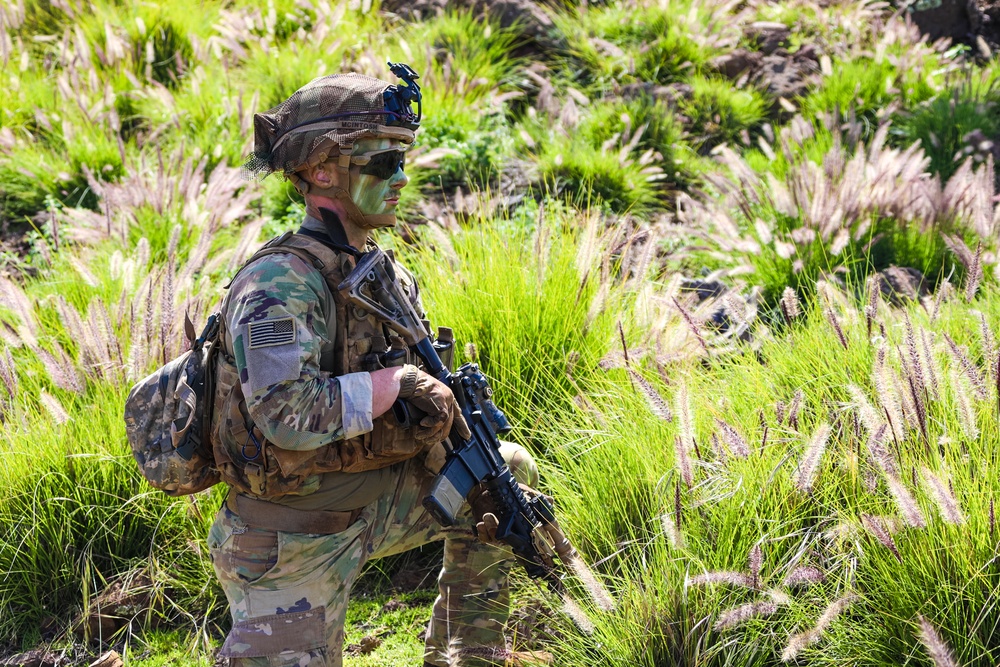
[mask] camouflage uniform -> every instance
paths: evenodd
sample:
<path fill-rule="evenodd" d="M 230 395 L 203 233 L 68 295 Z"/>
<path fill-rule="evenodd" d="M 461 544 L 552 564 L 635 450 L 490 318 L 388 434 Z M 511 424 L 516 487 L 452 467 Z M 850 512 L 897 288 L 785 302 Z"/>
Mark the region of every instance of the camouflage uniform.
<path fill-rule="evenodd" d="M 441 528 L 420 505 L 434 477 L 423 467 L 422 456 L 359 472 L 343 472 L 338 450 L 353 442 L 371 444 L 372 429 L 386 437 L 388 418 L 371 419 L 372 391 L 370 376 L 351 363 L 334 374 L 335 341 L 346 336 L 345 322 L 337 322 L 335 299 L 322 275 L 297 257 L 283 253 L 260 258 L 241 272 L 223 309 L 225 340 L 220 362 L 232 365 L 234 371 L 218 373 L 223 380 L 217 395 L 245 396 L 245 411 L 252 420 L 249 430 L 267 439 L 279 469 L 300 454 L 309 462 L 303 474 L 279 476 L 279 493 L 256 493 L 274 503 L 302 510 L 360 511 L 355 523 L 335 534 L 292 533 L 255 528 L 252 516 L 240 517 L 229 502 L 220 509 L 208 538 L 213 563 L 230 603 L 234 627 L 220 655 L 232 657 L 234 665 L 340 665 L 349 590 L 368 559 L 401 552 L 436 540 L 445 539 L 445 560 L 439 581 L 440 593 L 427 635 L 426 658 L 430 664 L 445 665 L 444 655 L 452 639 L 467 647 L 503 646 L 502 626 L 508 614 L 507 574 L 511 552 L 477 541 L 468 515 L 450 529 Z M 537 467 L 524 449 L 506 442 L 502 452 L 520 483 L 537 486 Z M 222 457 L 253 459 L 258 452 L 243 431 Z M 303 230 L 316 234 L 326 229 L 321 222 L 308 217 Z M 262 328 L 260 323 L 289 322 L 290 326 Z M 247 495 L 255 492 L 223 473 Z M 348 340 L 339 349 L 354 349 L 356 341 Z"/>
<path fill-rule="evenodd" d="M 224 505 L 210 531 L 208 540 L 215 569 L 229 600 L 234 626 L 222 652 L 248 667 L 308 665 L 313 666 L 341 666 L 345 616 L 351 588 L 368 559 L 396 554 L 444 538 L 444 564 L 438 580 L 439 591 L 426 637 L 425 660 L 432 665 L 449 665 L 445 657 L 450 642 L 477 647 L 504 647 L 503 626 L 509 612 L 507 577 L 511 561 L 509 551 L 482 543 L 473 536 L 471 518 L 467 513 L 455 527 L 441 528 L 420 505 L 433 478 L 416 459 L 392 467 L 397 486 L 363 509 L 360 518 L 345 531 L 332 535 L 314 535 L 274 532 L 251 528 Z M 518 480 L 527 484 L 537 484 L 537 470 L 531 458 L 518 446 L 507 442 L 501 451 Z"/>

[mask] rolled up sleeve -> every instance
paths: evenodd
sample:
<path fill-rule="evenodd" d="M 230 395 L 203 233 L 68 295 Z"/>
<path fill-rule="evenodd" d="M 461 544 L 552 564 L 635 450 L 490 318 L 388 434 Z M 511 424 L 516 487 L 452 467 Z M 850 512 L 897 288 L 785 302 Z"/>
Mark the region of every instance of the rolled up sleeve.
<path fill-rule="evenodd" d="M 372 383 L 371 376 L 367 371 L 342 375 L 338 379 L 340 385 L 342 425 L 343 436 L 346 440 L 371 431 L 373 427 L 372 408 Z"/>

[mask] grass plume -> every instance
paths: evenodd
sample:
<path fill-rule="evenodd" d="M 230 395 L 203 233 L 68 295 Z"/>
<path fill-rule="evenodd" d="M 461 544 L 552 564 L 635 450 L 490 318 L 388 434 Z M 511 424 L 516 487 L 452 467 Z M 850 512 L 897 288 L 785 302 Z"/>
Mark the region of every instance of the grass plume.
<path fill-rule="evenodd" d="M 934 501 L 943 519 L 948 523 L 958 526 L 966 522 L 958 502 L 948 487 L 938 476 L 925 466 L 921 470 L 922 477 L 929 494 Z"/>
<path fill-rule="evenodd" d="M 722 441 L 726 444 L 731 454 L 739 458 L 745 458 L 749 456 L 750 450 L 748 445 L 745 440 L 733 426 L 721 419 L 716 419 L 716 423 L 722 435 Z"/>
<path fill-rule="evenodd" d="M 980 371 L 969 358 L 963 349 L 962 350 L 946 332 L 943 336 L 948 345 L 949 350 L 965 374 L 971 385 L 975 393 L 977 399 L 985 401 L 988 397 L 984 380 Z"/>
<path fill-rule="evenodd" d="M 885 476 L 888 487 L 906 523 L 910 526 L 916 528 L 922 528 L 926 527 L 926 521 L 922 512 L 916 500 L 897 475 L 892 474 L 886 471 Z"/>
<path fill-rule="evenodd" d="M 752 577 L 742 572 L 730 571 L 710 571 L 695 576 L 690 579 L 690 584 L 697 586 L 716 584 L 724 584 L 736 587 L 754 589 L 756 587 Z"/>
<path fill-rule="evenodd" d="M 767 601 L 757 601 L 738 606 L 722 613 L 718 618 L 712 629 L 719 631 L 734 628 L 750 620 L 757 618 L 764 618 L 772 615 L 777 612 L 778 606 L 776 603 Z"/>
<path fill-rule="evenodd" d="M 856 598 L 853 594 L 848 594 L 832 602 L 828 605 L 812 628 L 804 632 L 792 636 L 789 641 L 781 656 L 782 662 L 789 662 L 795 660 L 803 649 L 818 642 L 826 630 L 833 622 Z"/>
<path fill-rule="evenodd" d="M 864 527 L 884 546 L 891 552 L 898 562 L 902 563 L 902 557 L 891 535 L 884 525 L 882 520 L 878 517 L 862 513 L 861 518 Z"/>
<path fill-rule="evenodd" d="M 932 624 L 922 615 L 918 615 L 917 620 L 919 630 L 918 633 L 918 639 L 925 648 L 935 667 L 959 667 L 958 662 L 954 658 L 950 647 L 946 644 Z"/>
<path fill-rule="evenodd" d="M 658 418 L 668 423 L 673 421 L 673 415 L 666 401 L 655 387 L 638 372 L 628 366 L 626 370 L 645 399 L 651 411 Z"/>
<path fill-rule="evenodd" d="M 825 576 L 822 571 L 813 566 L 801 566 L 794 569 L 788 573 L 782 582 L 784 586 L 793 587 L 807 586 L 819 583 L 825 582 Z"/>
<path fill-rule="evenodd" d="M 796 488 L 808 494 L 812 489 L 818 474 L 820 465 L 831 431 L 830 425 L 824 423 L 817 428 L 807 445 L 801 459 L 795 481 Z"/>

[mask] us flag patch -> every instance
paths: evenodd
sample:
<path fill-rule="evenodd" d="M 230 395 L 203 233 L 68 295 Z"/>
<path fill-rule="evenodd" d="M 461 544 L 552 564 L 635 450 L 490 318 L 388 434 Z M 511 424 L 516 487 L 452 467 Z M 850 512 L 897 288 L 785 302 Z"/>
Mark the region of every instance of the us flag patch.
<path fill-rule="evenodd" d="M 283 318 L 285 319 L 266 320 L 249 324 L 249 348 L 252 349 L 290 344 L 296 341 L 296 331 L 293 318 Z"/>

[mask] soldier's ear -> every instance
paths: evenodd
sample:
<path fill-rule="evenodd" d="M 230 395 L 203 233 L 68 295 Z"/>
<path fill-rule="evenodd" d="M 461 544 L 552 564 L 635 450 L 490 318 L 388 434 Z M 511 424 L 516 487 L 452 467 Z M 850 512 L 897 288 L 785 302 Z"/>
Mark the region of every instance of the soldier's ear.
<path fill-rule="evenodd" d="M 323 162 L 306 168 L 299 172 L 302 178 L 312 185 L 322 189 L 326 189 L 336 184 L 336 168 L 334 163 L 330 162 Z"/>

